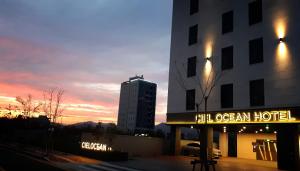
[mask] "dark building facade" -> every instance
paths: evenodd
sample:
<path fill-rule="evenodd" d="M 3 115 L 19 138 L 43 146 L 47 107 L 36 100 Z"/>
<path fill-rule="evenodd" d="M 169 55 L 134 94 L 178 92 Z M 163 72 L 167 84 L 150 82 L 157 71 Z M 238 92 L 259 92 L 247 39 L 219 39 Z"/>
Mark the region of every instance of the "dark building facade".
<path fill-rule="evenodd" d="M 121 89 L 119 106 L 118 119 L 118 128 L 124 131 L 127 131 L 133 133 L 140 133 L 154 129 L 155 117 L 156 94 L 157 84 L 144 80 L 143 76 L 136 76 L 129 79 L 129 81 L 123 82 L 121 85 Z"/>
<path fill-rule="evenodd" d="M 197 128 L 209 127 L 209 135 L 205 137 L 208 141 L 207 149 L 211 154 L 213 141 L 209 136 L 213 131 L 219 133 L 219 146 L 223 156 L 270 161 L 277 162 L 279 169 L 292 170 L 300 166 L 300 91 L 299 87 L 300 79 L 300 45 L 298 41 L 300 30 L 299 18 L 300 0 L 285 1 L 281 0 L 173 0 L 173 14 L 170 59 L 167 116 L 167 124 L 172 125 L 174 140 L 173 147 L 175 155 L 180 153 L 180 127 L 192 127 Z"/>

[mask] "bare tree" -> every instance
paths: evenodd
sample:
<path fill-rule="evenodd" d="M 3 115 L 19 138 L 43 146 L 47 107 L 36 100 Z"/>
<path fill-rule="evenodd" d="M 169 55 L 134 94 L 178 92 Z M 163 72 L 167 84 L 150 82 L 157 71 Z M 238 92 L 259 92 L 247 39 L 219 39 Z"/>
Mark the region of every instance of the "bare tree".
<path fill-rule="evenodd" d="M 43 110 L 45 114 L 50 120 L 50 122 L 55 123 L 56 123 L 58 116 L 59 118 L 64 110 L 62 106 L 62 102 L 64 91 L 63 89 L 55 88 L 51 88 L 49 89 L 44 91 L 43 96 L 44 100 L 43 105 Z"/>
<path fill-rule="evenodd" d="M 63 89 L 55 88 L 51 88 L 49 89 L 44 91 L 43 94 L 43 110 L 46 116 L 49 118 L 50 122 L 50 126 L 48 130 L 48 139 L 46 143 L 46 156 L 50 155 L 49 154 L 49 152 L 53 151 L 53 147 L 54 143 L 53 142 L 53 138 L 54 126 L 56 123 L 57 118 L 60 117 L 64 109 L 62 107 L 62 103 L 64 91 Z"/>
<path fill-rule="evenodd" d="M 25 117 L 31 117 L 32 113 L 39 112 L 40 108 L 42 104 L 39 102 L 37 103 L 33 101 L 33 98 L 31 94 L 28 94 L 26 98 L 23 98 L 19 96 L 16 97 L 16 100 L 21 106 L 22 115 Z"/>
<path fill-rule="evenodd" d="M 5 114 L 5 117 L 10 118 L 11 118 L 12 115 L 12 111 L 13 109 L 11 104 L 9 104 L 9 106 L 5 108 L 7 111 Z"/>
<path fill-rule="evenodd" d="M 201 144 L 200 152 L 201 151 L 200 157 L 203 157 L 204 164 L 205 168 L 205 170 L 208 170 L 208 167 L 207 160 L 208 162 L 207 143 L 208 128 L 207 123 L 207 102 L 210 96 L 212 91 L 222 76 L 223 73 L 220 68 L 220 70 L 216 70 L 215 63 L 214 64 L 215 61 L 211 58 L 206 58 L 204 62 L 206 66 L 208 62 L 211 66 L 211 67 L 209 71 L 205 77 L 207 77 L 202 81 L 201 82 L 200 77 L 194 77 L 195 84 L 199 87 L 202 96 L 198 96 L 198 102 L 195 103 L 196 111 L 197 112 L 199 112 L 199 106 L 204 102 L 204 116 L 205 121 L 204 125 L 204 129 L 202 129 L 202 134 L 200 137 L 200 128 L 198 125 L 197 130 L 200 142 L 201 141 L 205 141 Z M 187 90 L 187 88 L 185 84 L 184 78 L 181 71 L 178 67 L 178 62 L 174 61 L 176 72 L 176 80 L 182 89 Z M 181 66 L 183 71 L 186 70 L 187 65 L 186 67 L 182 62 Z M 198 124 L 198 121 L 196 121 L 196 124 Z"/>
<path fill-rule="evenodd" d="M 210 58 L 209 57 L 209 61 L 206 59 L 204 59 L 208 61 L 205 62 L 209 62 L 210 62 L 212 66 L 207 76 L 201 82 L 201 78 L 204 78 L 202 77 L 196 76 L 198 77 L 193 77 L 193 79 L 196 85 L 200 90 L 200 94 L 202 95 L 197 96 L 196 108 L 197 112 L 199 111 L 199 106 L 205 103 L 205 99 L 208 99 L 211 94 L 212 91 L 223 75 L 224 73 L 220 70 L 216 70 L 214 60 Z M 187 66 L 183 63 L 181 63 L 181 64 L 175 61 L 174 62 L 175 67 L 176 71 L 176 74 L 175 78 L 177 82 L 182 89 L 186 91 L 188 89 L 185 83 L 184 74 L 181 72 L 187 69 L 186 68 Z M 205 105 L 206 104 L 202 105 L 205 106 Z"/>

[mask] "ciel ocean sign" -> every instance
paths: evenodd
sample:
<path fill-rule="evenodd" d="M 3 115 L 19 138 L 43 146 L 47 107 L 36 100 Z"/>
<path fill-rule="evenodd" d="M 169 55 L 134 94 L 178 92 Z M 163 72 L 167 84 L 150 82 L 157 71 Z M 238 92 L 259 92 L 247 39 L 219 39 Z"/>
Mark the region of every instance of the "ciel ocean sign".
<path fill-rule="evenodd" d="M 81 142 L 81 148 L 83 149 L 97 151 L 112 151 L 112 148 L 110 147 L 106 144 L 99 143 L 95 142 Z"/>
<path fill-rule="evenodd" d="M 295 108 L 275 109 L 256 109 L 241 111 L 227 111 L 207 112 L 207 114 L 203 113 L 167 113 L 167 124 L 206 124 L 204 123 L 211 124 L 231 124 L 248 123 L 253 124 L 258 123 L 256 124 L 263 123 L 300 123 L 300 107 L 293 107 Z"/>
<path fill-rule="evenodd" d="M 216 113 L 213 117 L 213 115 L 208 113 L 206 116 L 207 117 L 206 119 L 208 123 L 252 123 L 273 122 L 291 122 L 296 121 L 296 118 L 291 117 L 291 111 L 289 110 L 276 110 L 272 111 L 263 111 L 243 112 L 232 112 Z M 195 118 L 196 123 L 200 124 L 201 123 L 205 123 L 205 114 L 197 114 Z"/>

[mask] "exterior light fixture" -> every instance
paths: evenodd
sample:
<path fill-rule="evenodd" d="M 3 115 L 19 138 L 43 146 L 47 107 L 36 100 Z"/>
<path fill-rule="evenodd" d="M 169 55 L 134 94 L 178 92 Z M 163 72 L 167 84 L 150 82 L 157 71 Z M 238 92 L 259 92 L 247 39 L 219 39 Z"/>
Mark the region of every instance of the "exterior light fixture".
<path fill-rule="evenodd" d="M 268 125 L 264 128 L 267 130 L 269 130 L 269 126 Z"/>
<path fill-rule="evenodd" d="M 244 127 L 243 125 L 243 129 L 246 129 L 245 125 Z"/>
<path fill-rule="evenodd" d="M 226 126 L 223 127 L 223 132 L 226 133 Z"/>
<path fill-rule="evenodd" d="M 274 134 L 277 134 L 277 131 L 274 131 Z"/>
<path fill-rule="evenodd" d="M 255 131 L 256 135 L 258 132 L 259 131 Z"/>
<path fill-rule="evenodd" d="M 280 37 L 282 38 L 279 38 L 279 43 L 283 43 L 287 41 L 286 40 L 284 37 Z"/>
<path fill-rule="evenodd" d="M 189 127 L 192 129 L 193 129 L 193 126 Z"/>
<path fill-rule="evenodd" d="M 261 132 L 264 130 L 262 129 L 258 130 Z"/>

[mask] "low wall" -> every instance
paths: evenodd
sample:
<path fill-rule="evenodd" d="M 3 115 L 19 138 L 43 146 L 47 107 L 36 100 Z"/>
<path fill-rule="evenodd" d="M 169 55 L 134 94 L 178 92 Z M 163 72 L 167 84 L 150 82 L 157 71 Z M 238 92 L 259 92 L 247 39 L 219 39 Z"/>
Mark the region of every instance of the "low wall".
<path fill-rule="evenodd" d="M 164 154 L 164 151 L 166 144 L 165 140 L 161 138 L 147 137 L 136 136 L 120 135 L 100 135 L 88 133 L 83 133 L 81 137 L 81 141 L 84 142 L 94 142 L 106 144 L 111 147 L 115 151 L 127 152 L 129 156 L 137 156 L 141 157 L 156 156 Z"/>

